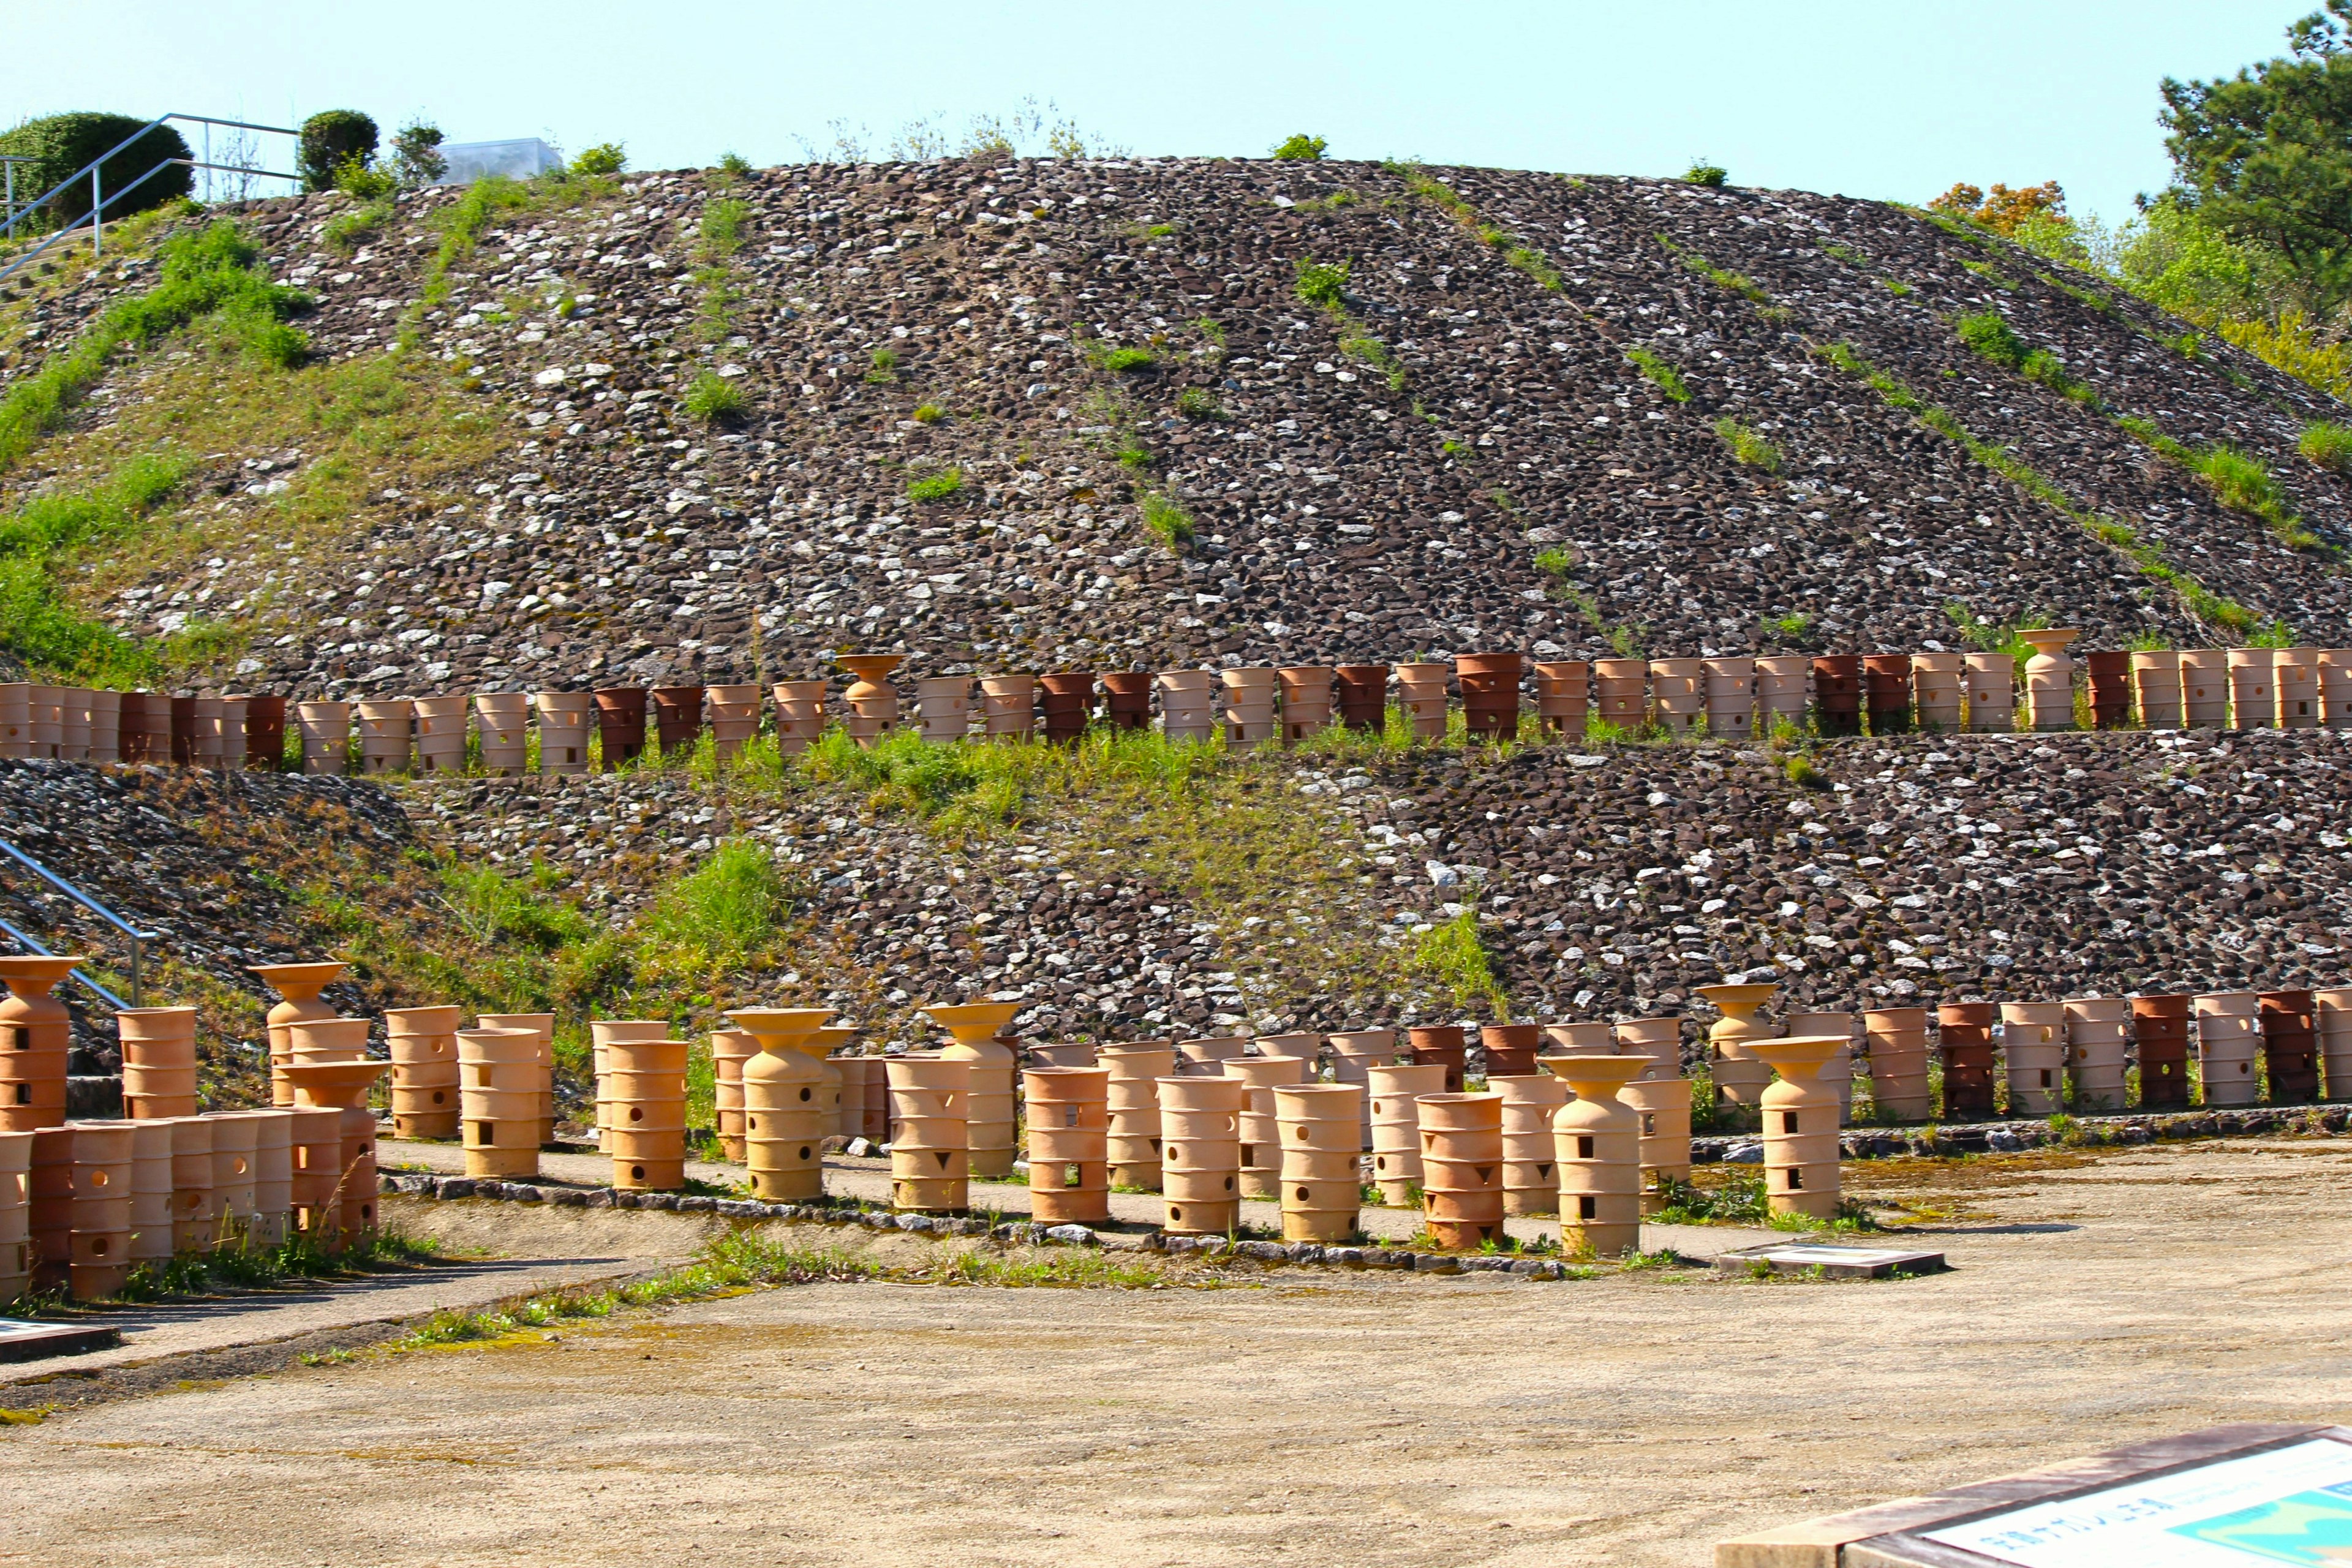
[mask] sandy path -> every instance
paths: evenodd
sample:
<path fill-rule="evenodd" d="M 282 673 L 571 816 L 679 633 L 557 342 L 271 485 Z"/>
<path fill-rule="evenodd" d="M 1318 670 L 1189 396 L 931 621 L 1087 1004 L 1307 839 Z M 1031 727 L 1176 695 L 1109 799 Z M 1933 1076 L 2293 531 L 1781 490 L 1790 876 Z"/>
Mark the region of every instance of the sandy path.
<path fill-rule="evenodd" d="M 1696 1273 L 1557 1283 L 1274 1272 L 1255 1287 L 1076 1291 L 824 1286 L 764 1292 L 565 1331 L 552 1342 L 408 1353 L 103 1406 L 0 1435 L 12 1485 L 0 1552 L 47 1564 L 576 1563 L 1159 1565 L 1277 1561 L 1349 1565 L 1706 1563 L 1712 1542 L 1739 1531 L 2221 1420 L 2343 1417 L 2352 1407 L 2345 1296 L 2352 1145 L 2332 1142 L 2143 1151 L 2080 1163 L 1921 1166 L 1873 1178 L 1983 1217 L 1943 1233 L 1956 1272 L 1894 1284 L 1759 1283 Z"/>

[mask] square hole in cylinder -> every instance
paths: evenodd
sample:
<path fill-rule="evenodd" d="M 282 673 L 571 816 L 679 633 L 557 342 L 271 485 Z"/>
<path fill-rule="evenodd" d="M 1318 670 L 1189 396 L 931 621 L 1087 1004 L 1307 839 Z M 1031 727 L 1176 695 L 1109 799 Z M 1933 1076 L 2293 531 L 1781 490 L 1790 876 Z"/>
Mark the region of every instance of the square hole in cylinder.
<path fill-rule="evenodd" d="M 1592 1136 L 1580 1135 L 1577 1139 L 1577 1154 L 1579 1159 L 1589 1160 L 1594 1158 L 1595 1142 Z"/>
<path fill-rule="evenodd" d="M 1579 1200 L 1579 1215 L 1580 1219 L 1590 1220 L 1597 1217 L 1597 1199 L 1591 1195 L 1580 1195 Z"/>

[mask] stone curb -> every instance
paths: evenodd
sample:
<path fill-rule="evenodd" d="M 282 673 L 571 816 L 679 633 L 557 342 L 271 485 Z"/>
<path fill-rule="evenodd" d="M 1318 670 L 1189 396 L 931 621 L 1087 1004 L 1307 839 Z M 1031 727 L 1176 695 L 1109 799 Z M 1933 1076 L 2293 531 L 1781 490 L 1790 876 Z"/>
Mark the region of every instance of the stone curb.
<path fill-rule="evenodd" d="M 2012 1152 L 2037 1147 L 2067 1145 L 2071 1134 L 2080 1145 L 2143 1144 L 2168 1139 L 2275 1135 L 2280 1133 L 2341 1134 L 2352 1118 L 2352 1107 L 2312 1105 L 2185 1110 L 2181 1111 L 2071 1118 L 2068 1133 L 2054 1131 L 2046 1119 L 1939 1126 L 1931 1130 L 1848 1130 L 1841 1134 L 1841 1152 L 1844 1159 L 1980 1152 Z M 1760 1134 L 1700 1135 L 1692 1140 L 1692 1163 L 1757 1163 L 1762 1160 Z"/>

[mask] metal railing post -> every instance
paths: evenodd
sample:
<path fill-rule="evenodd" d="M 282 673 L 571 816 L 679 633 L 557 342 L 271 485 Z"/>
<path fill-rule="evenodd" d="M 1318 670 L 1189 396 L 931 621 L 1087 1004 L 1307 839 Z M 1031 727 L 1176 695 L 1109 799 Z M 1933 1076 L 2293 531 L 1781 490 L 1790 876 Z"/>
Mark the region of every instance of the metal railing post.
<path fill-rule="evenodd" d="M 143 1007 L 143 981 L 142 977 L 143 937 L 135 933 L 131 938 L 131 989 L 133 1008 Z"/>
<path fill-rule="evenodd" d="M 94 267 L 102 259 L 103 208 L 100 194 L 100 169 L 95 165 L 91 168 L 92 197 L 93 259 Z"/>

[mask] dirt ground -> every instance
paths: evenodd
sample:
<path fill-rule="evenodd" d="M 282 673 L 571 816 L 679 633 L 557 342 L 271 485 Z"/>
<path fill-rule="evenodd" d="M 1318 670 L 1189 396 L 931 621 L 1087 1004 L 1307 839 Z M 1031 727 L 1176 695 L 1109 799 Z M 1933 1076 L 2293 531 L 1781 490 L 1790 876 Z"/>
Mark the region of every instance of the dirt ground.
<path fill-rule="evenodd" d="M 1884 1283 L 1762 1282 L 1684 1269 L 1554 1283 L 1284 1270 L 1211 1286 L 1181 1274 L 1161 1289 L 1015 1289 L 876 1284 L 800 1286 L 564 1327 L 530 1342 L 384 1354 L 65 1412 L 0 1434 L 10 1498 L 0 1516 L 0 1560 L 58 1565 L 641 1564 L 1196 1565 L 1265 1561 L 1358 1565 L 1706 1564 L 1713 1542 L 1740 1531 L 2225 1420 L 2339 1419 L 2352 1412 L 2345 1249 L 2352 1235 L 2352 1142 L 2286 1142 L 1855 1167 L 1854 1186 L 1911 1205 L 1954 1272 Z M 526 1250 L 548 1215 L 446 1205 L 447 1226 Z M 897 1236 L 880 1243 L 902 1259 L 935 1244 Z"/>

